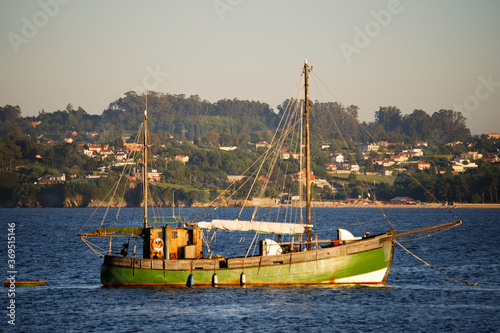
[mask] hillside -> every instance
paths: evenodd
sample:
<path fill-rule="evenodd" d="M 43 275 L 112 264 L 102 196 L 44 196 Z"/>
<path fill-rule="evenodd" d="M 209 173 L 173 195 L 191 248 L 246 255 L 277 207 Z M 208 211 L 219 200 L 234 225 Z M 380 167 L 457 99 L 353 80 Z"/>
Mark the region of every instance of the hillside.
<path fill-rule="evenodd" d="M 379 200 L 386 200 L 398 195 L 412 195 L 416 200 L 429 201 L 434 200 L 427 192 L 417 190 L 411 183 L 420 180 L 439 201 L 476 202 L 498 202 L 499 164 L 494 163 L 500 144 L 498 139 L 481 136 L 472 137 L 462 114 L 449 110 L 440 110 L 430 115 L 419 109 L 405 116 L 395 107 L 382 107 L 374 113 L 374 122 L 362 123 L 358 122 L 357 107 L 315 101 L 312 105 L 311 117 L 313 170 L 316 177 L 330 186 L 319 185 L 314 188 L 313 198 L 325 200 L 341 200 L 347 197 L 366 197 L 368 188 L 374 186 Z M 41 111 L 37 117 L 23 117 L 19 107 L 7 105 L 0 108 L 0 185 L 1 189 L 0 201 L 5 206 L 80 206 L 99 205 L 105 198 L 107 186 L 121 169 L 116 163 L 127 154 L 126 141 L 133 142 L 146 106 L 146 98 L 129 91 L 122 97 L 111 103 L 102 115 L 89 115 L 81 106 L 75 110 L 70 103 L 65 109 L 52 112 Z M 176 191 L 176 199 L 188 205 L 208 202 L 229 185 L 228 176 L 241 174 L 259 154 L 258 142 L 270 140 L 281 115 L 290 101 L 285 101 L 274 110 L 264 103 L 226 99 L 211 103 L 196 96 L 173 95 L 151 92 L 147 99 L 152 148 L 158 173 L 157 190 L 165 194 L 162 205 L 170 205 L 171 192 Z M 491 160 L 470 158 L 469 162 L 478 164 L 476 169 L 457 171 L 450 167 L 450 159 L 469 153 L 471 148 Z M 126 200 L 115 205 L 135 205 L 138 192 L 132 187 L 127 190 Z M 41 178 L 60 174 L 66 178 L 58 184 L 40 184 Z M 412 155 L 410 148 L 417 148 L 421 141 L 426 144 L 422 155 Z M 430 166 L 422 171 L 416 166 L 419 161 L 427 161 Z M 332 162 L 333 157 L 342 154 L 346 162 Z M 224 151 L 220 147 L 233 147 L 237 150 Z M 186 156 L 188 161 L 181 161 L 178 156 Z M 92 151 L 94 145 L 100 148 Z"/>

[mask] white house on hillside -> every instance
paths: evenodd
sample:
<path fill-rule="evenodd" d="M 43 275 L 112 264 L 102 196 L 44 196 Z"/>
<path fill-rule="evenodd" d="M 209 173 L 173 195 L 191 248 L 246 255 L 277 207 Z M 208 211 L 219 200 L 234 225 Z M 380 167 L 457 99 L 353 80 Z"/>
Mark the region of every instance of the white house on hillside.
<path fill-rule="evenodd" d="M 393 172 L 392 170 L 384 169 L 379 172 L 379 174 L 383 176 L 391 176 Z"/>
<path fill-rule="evenodd" d="M 366 144 L 361 146 L 360 148 L 363 152 L 378 151 L 380 146 L 374 143 L 370 143 L 372 144 Z"/>
<path fill-rule="evenodd" d="M 280 150 L 282 151 L 279 151 L 279 158 L 283 160 L 291 159 L 290 158 L 290 153 L 284 150 Z"/>
<path fill-rule="evenodd" d="M 270 144 L 265 141 L 259 141 L 261 142 L 257 142 L 255 146 L 256 146 L 256 150 L 257 149 L 261 147 L 262 147 L 266 148 L 270 146 Z"/>
<path fill-rule="evenodd" d="M 409 155 L 407 154 L 414 156 L 423 156 L 423 150 L 419 148 L 412 148 L 414 149 L 403 150 L 402 155 Z"/>
<path fill-rule="evenodd" d="M 337 170 L 337 166 L 336 165 L 332 163 L 333 164 L 328 163 L 330 164 L 323 164 L 323 166 L 322 167 L 327 170 L 331 171 L 335 171 Z"/>
<path fill-rule="evenodd" d="M 341 163 L 345 162 L 345 157 L 341 154 L 332 154 L 331 157 L 332 161 L 336 163 Z"/>
<path fill-rule="evenodd" d="M 484 156 L 483 155 L 477 152 L 466 152 L 468 153 L 463 153 L 459 156 L 465 160 L 471 161 L 472 160 L 480 159 Z"/>
<path fill-rule="evenodd" d="M 239 148 L 235 146 L 225 147 L 221 147 L 223 146 L 219 147 L 220 150 L 227 151 L 233 151 L 238 149 Z"/>
<path fill-rule="evenodd" d="M 189 160 L 189 156 L 183 155 L 176 155 L 174 158 L 175 161 L 178 161 L 183 163 L 187 163 Z"/>
<path fill-rule="evenodd" d="M 351 171 L 354 172 L 359 172 L 360 168 L 359 165 L 355 164 L 350 164 L 350 166 L 349 166 Z"/>
<path fill-rule="evenodd" d="M 321 146 L 322 151 L 323 149 L 327 149 L 330 148 L 331 144 L 329 143 L 324 142 L 326 141 L 322 141 Z"/>

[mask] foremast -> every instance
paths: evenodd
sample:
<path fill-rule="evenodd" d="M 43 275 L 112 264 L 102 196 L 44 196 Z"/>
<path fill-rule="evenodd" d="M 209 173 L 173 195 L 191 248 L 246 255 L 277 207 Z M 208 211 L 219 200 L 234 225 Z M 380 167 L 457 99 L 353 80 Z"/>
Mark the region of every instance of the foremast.
<path fill-rule="evenodd" d="M 309 103 L 308 88 L 308 78 L 309 68 L 306 58 L 304 65 L 304 88 L 305 92 L 304 109 L 304 113 L 305 127 L 304 131 L 305 141 L 305 150 L 306 172 L 306 222 L 307 250 L 311 250 L 311 244 L 312 240 L 311 233 L 311 178 L 310 147 L 309 113 L 310 109 Z"/>
<path fill-rule="evenodd" d="M 143 202 L 144 214 L 143 227 L 148 229 L 148 169 L 147 171 L 148 165 L 148 140 L 147 117 L 147 100 L 146 101 L 146 109 L 144 112 L 144 122 L 143 153 Z"/>

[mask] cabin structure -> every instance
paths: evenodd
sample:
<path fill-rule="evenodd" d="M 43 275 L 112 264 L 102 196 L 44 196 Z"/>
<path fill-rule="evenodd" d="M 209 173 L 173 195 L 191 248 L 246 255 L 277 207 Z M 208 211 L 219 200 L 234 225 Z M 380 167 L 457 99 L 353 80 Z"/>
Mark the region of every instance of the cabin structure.
<path fill-rule="evenodd" d="M 203 257 L 203 232 L 201 228 L 170 228 L 168 225 L 160 228 L 145 228 L 143 232 L 145 237 L 143 250 L 144 258 L 157 259 L 177 260 L 178 259 L 197 259 Z"/>

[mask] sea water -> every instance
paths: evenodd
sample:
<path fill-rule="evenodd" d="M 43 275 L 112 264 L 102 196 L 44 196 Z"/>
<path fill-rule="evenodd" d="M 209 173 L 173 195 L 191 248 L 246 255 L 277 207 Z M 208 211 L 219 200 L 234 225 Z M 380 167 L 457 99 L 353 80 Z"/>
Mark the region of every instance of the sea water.
<path fill-rule="evenodd" d="M 326 332 L 342 331 L 351 332 L 491 332 L 500 330 L 500 209 L 467 209 L 450 211 L 464 221 L 462 225 L 445 232 L 400 244 L 436 269 L 431 268 L 397 245 L 389 278 L 385 286 L 367 286 L 207 287 L 177 287 L 103 288 L 99 280 L 101 260 L 76 235 L 94 209 L 0 209 L 2 241 L 0 248 L 4 280 L 14 274 L 17 280 L 48 280 L 44 287 L 16 287 L 13 296 L 11 288 L 4 288 L 0 300 L 4 314 L 0 319 L 1 331 L 42 332 L 291 332 L 297 331 Z M 446 222 L 456 218 L 445 209 L 384 209 L 387 219 L 376 209 L 315 209 L 313 215 L 316 232 L 335 238 L 336 228 L 344 227 L 358 237 L 367 232 L 374 234 L 383 232 L 393 225 L 400 232 Z M 210 245 L 215 253 L 234 250 L 225 248 L 227 241 L 249 243 L 254 234 L 234 235 L 220 230 Z M 199 213 L 201 209 L 182 209 L 181 213 L 189 219 Z M 224 209 L 216 212 L 218 217 L 229 217 L 237 209 Z M 13 233 L 15 242 L 14 260 L 8 258 Z M 133 209 L 125 209 L 120 213 L 122 217 L 134 216 Z M 437 270 L 477 286 L 471 286 L 444 275 Z"/>

